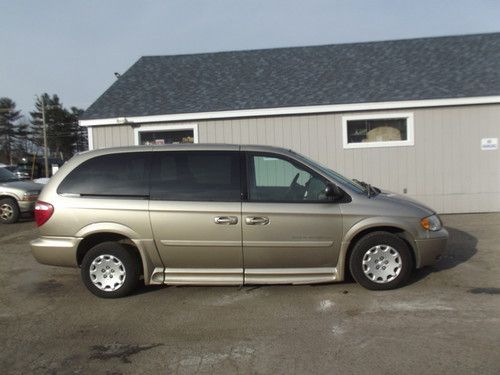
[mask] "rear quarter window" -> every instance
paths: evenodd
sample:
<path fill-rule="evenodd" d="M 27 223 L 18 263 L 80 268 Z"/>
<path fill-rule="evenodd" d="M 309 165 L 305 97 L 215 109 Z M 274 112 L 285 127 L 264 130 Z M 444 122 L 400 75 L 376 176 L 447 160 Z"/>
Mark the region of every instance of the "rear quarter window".
<path fill-rule="evenodd" d="M 143 152 L 139 153 L 121 153 L 99 156 L 85 161 L 68 174 L 59 186 L 57 190 L 58 194 L 78 194 L 84 196 L 101 196 L 118 197 L 122 196 L 131 197 L 145 197 L 149 196 L 149 167 L 150 153 Z"/>

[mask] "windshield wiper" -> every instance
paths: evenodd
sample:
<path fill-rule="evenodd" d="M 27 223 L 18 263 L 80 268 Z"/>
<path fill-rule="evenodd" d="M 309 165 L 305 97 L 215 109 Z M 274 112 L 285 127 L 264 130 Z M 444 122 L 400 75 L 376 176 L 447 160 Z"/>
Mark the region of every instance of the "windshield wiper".
<path fill-rule="evenodd" d="M 369 198 L 372 196 L 374 196 L 380 193 L 380 189 L 373 187 L 369 184 L 363 181 L 360 181 L 356 179 L 354 179 L 352 180 L 362 186 L 365 190 L 367 194 L 368 198 Z"/>

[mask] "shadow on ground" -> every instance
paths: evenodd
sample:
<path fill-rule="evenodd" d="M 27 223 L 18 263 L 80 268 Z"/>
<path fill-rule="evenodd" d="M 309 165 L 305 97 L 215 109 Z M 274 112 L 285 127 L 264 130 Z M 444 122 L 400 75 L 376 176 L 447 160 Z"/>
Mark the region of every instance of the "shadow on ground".
<path fill-rule="evenodd" d="M 34 222 L 34 216 L 30 214 L 23 214 L 22 216 L 21 214 L 18 220 L 19 223 L 32 222 Z"/>
<path fill-rule="evenodd" d="M 137 288 L 130 296 L 139 295 L 153 292 L 157 292 L 160 290 L 165 289 L 171 287 L 168 285 L 145 285 L 141 282 Z"/>

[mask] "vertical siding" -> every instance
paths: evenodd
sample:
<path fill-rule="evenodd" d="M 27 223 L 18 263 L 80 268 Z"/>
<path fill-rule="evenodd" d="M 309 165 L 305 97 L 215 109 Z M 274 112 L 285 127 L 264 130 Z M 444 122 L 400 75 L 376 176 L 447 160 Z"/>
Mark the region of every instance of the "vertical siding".
<path fill-rule="evenodd" d="M 109 126 L 93 127 L 93 142 L 94 149 L 113 147 L 128 146 L 134 144 L 134 136 L 133 129 L 129 126 L 118 125 L 116 126 Z"/>
<path fill-rule="evenodd" d="M 274 145 L 293 149 L 325 164 L 344 175 L 366 181 L 385 189 L 401 193 L 406 189 L 408 195 L 428 204 L 440 213 L 500 211 L 500 151 L 480 151 L 480 138 L 495 137 L 500 138 L 500 105 L 477 105 L 470 106 L 415 109 L 403 110 L 414 114 L 415 146 L 381 148 L 343 149 L 342 138 L 342 114 L 320 114 L 198 121 L 199 143 L 230 143 Z M 133 145 L 133 128 L 121 126 L 94 127 L 94 148 Z"/>

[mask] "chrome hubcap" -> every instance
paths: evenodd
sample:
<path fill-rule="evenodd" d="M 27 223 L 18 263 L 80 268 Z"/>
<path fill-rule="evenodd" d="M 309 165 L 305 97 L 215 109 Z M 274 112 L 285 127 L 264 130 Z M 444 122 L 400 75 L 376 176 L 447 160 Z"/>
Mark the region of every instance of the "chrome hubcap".
<path fill-rule="evenodd" d="M 398 251 L 392 247 L 387 245 L 377 245 L 368 250 L 363 257 L 362 264 L 364 274 L 371 280 L 377 283 L 387 283 L 395 279 L 400 274 L 402 267 L 402 262 L 401 257 Z"/>
<path fill-rule="evenodd" d="M 114 291 L 120 288 L 124 283 L 126 276 L 125 268 L 122 262 L 116 257 L 112 255 L 104 254 L 94 259 L 91 264 L 89 272 L 91 280 L 96 287 L 104 291 Z"/>
<path fill-rule="evenodd" d="M 13 209 L 10 205 L 6 204 L 2 204 L 4 205 L 0 206 L 0 215 L 1 219 L 5 220 L 9 220 L 13 215 Z"/>

